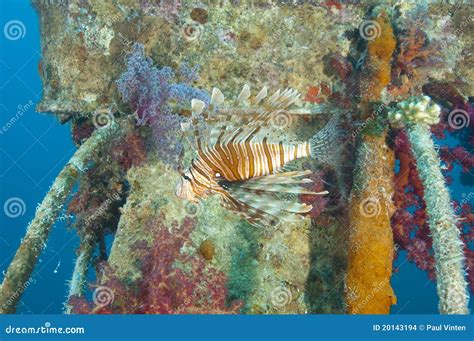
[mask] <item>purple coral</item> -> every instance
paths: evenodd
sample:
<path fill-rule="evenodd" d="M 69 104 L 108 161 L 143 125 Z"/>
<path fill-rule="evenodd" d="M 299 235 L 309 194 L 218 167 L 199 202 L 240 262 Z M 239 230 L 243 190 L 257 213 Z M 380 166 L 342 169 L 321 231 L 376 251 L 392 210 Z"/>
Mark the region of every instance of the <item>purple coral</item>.
<path fill-rule="evenodd" d="M 179 69 L 179 77 L 182 82 L 175 82 L 177 77 L 170 67 L 164 67 L 160 69 L 153 65 L 153 61 L 145 56 L 143 44 L 135 44 L 134 49 L 128 58 L 126 70 L 117 82 L 119 92 L 124 102 L 128 103 L 138 118 L 137 125 L 147 125 L 152 128 L 154 140 L 159 157 L 164 161 L 175 166 L 178 155 L 182 149 L 182 144 L 175 139 L 179 132 L 179 126 L 182 118 L 171 109 L 170 103 L 181 105 L 188 105 L 192 98 L 197 98 L 208 103 L 210 98 L 207 93 L 188 84 L 198 79 L 198 69 L 190 67 L 186 64 L 182 64 Z"/>

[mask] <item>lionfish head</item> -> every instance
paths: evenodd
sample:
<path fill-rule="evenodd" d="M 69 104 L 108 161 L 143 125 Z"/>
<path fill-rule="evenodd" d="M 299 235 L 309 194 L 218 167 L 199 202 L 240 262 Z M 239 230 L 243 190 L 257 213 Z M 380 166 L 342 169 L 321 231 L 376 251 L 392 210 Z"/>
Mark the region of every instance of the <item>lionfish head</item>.
<path fill-rule="evenodd" d="M 195 195 L 191 184 L 192 179 L 191 178 L 187 172 L 183 174 L 182 175 L 177 185 L 176 190 L 176 195 L 180 198 L 189 200 L 195 202 L 199 201 L 198 200 Z"/>

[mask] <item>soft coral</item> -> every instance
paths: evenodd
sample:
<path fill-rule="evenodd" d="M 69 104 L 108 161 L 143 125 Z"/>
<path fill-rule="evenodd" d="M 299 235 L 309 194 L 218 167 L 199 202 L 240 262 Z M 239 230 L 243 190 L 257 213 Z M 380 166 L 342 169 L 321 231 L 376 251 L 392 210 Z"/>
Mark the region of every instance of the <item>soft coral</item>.
<path fill-rule="evenodd" d="M 171 107 L 171 103 L 183 106 L 188 105 L 193 97 L 209 103 L 209 97 L 206 92 L 195 88 L 187 83 L 197 80 L 197 69 L 182 65 L 179 70 L 182 82 L 176 82 L 176 75 L 170 67 L 157 68 L 151 59 L 145 56 L 144 46 L 140 44 L 135 44 L 134 49 L 127 60 L 127 68 L 117 82 L 119 92 L 124 100 L 136 114 L 138 119 L 137 125 L 147 125 L 151 127 L 157 152 L 161 159 L 175 166 L 183 146 L 176 139 L 182 119 Z"/>
<path fill-rule="evenodd" d="M 73 313 L 125 314 L 154 314 L 207 313 L 214 314 L 237 313 L 241 306 L 240 302 L 234 302 L 228 307 L 226 303 L 227 298 L 226 275 L 215 268 L 207 264 L 203 258 L 195 254 L 187 255 L 182 252 L 183 246 L 191 243 L 189 237 L 195 225 L 195 221 L 186 217 L 180 226 L 175 222 L 171 232 L 162 222 L 164 217 L 160 217 L 148 223 L 154 225 L 153 232 L 157 226 L 159 231 L 152 246 L 147 248 L 146 243 L 138 243 L 136 248 L 142 248 L 145 255 L 142 260 L 142 279 L 133 284 L 126 284 L 114 274 L 114 269 L 105 263 L 102 270 L 102 279 L 100 287 L 105 287 L 112 291 L 114 300 L 105 306 L 96 306 L 92 303 L 88 302 L 82 297 L 72 297 L 69 303 L 73 306 Z"/>

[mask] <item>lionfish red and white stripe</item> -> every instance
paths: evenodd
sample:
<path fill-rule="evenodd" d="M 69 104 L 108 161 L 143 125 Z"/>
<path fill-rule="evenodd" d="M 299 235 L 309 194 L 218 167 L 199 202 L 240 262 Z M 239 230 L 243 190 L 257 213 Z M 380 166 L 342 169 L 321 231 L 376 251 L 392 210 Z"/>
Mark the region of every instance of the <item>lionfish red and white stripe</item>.
<path fill-rule="evenodd" d="M 306 142 L 292 143 L 272 139 L 273 121 L 281 119 L 282 115 L 288 118 L 298 115 L 311 113 L 297 105 L 299 101 L 299 93 L 294 89 L 279 90 L 267 98 L 267 87 L 263 88 L 255 97 L 251 97 L 249 85 L 245 85 L 236 100 L 230 105 L 226 107 L 223 93 L 217 88 L 213 89 L 209 105 L 194 98 L 191 103 L 192 117 L 190 122 L 182 125 L 183 131 L 199 156 L 192 161 L 188 170 L 183 173 L 176 190 L 178 196 L 195 202 L 200 199 L 214 193 L 220 195 L 225 206 L 236 212 L 255 225 L 266 225 L 281 221 L 294 221 L 302 219 L 302 215 L 310 211 L 312 206 L 290 200 L 284 194 L 300 194 L 325 195 L 327 191 L 316 193 L 299 186 L 312 181 L 306 177 L 312 171 L 286 171 L 285 165 L 294 160 L 309 157 L 325 161 L 331 160 L 337 152 L 339 134 L 336 119 L 332 119 L 323 129 Z"/>

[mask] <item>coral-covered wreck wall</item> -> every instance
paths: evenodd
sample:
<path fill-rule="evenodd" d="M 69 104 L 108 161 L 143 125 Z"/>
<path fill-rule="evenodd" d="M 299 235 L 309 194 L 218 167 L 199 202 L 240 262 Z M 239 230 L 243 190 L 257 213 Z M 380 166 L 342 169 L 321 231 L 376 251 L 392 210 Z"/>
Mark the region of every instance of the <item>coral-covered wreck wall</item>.
<path fill-rule="evenodd" d="M 388 313 L 396 298 L 389 284 L 394 250 L 390 219 L 394 212 L 393 193 L 397 192 L 396 200 L 401 201 L 396 179 L 392 182 L 395 160 L 402 152 L 395 150 L 388 124 L 375 106 L 421 93 L 424 85 L 434 85 L 436 80 L 454 83 L 465 94 L 472 94 L 472 68 L 460 60 L 465 57 L 472 39 L 458 9 L 449 6 L 431 5 L 425 8 L 426 16 L 416 19 L 419 9 L 415 3 L 380 6 L 332 1 L 311 1 L 294 4 L 265 1 L 222 1 L 220 5 L 197 1 L 66 0 L 53 3 L 35 0 L 41 22 L 42 58 L 39 68 L 44 90 L 38 110 L 56 115 L 62 123 L 71 122 L 73 140 L 79 146 L 96 130 L 112 121 L 134 115 L 138 120 L 137 129 L 114 143 L 109 153 L 100 156 L 103 162 L 84 176 L 68 210 L 78 217 L 74 223 L 81 238 L 100 251 L 93 261 L 97 279 L 93 306 L 80 295 L 90 288 L 83 283 L 72 291 L 67 311 L 82 313 Z M 301 223 L 259 230 L 222 207 L 216 196 L 195 204 L 181 200 L 174 194 L 180 169 L 188 163 L 191 153 L 185 142 L 174 132 L 181 119 L 190 116 L 188 101 L 199 95 L 205 101 L 213 86 L 218 86 L 229 98 L 235 98 L 244 84 L 249 84 L 254 94 L 264 85 L 274 89 L 292 87 L 303 93 L 303 105 L 320 114 L 298 123 L 290 132 L 300 139 L 306 139 L 323 126 L 331 115 L 340 114 L 346 134 L 343 160 L 333 168 L 309 161 L 305 166 L 314 170 L 314 191 L 328 190 L 330 195 L 316 200 L 301 195 L 300 200 L 315 206 Z M 385 193 L 374 202 L 381 216 L 377 220 L 359 210 L 382 186 Z M 395 213 L 395 240 L 404 239 L 403 247 L 409 249 L 410 237 L 403 234 L 400 213 Z M 449 57 L 432 53 L 443 44 L 452 44 L 455 29 L 462 27 Z M 151 109 L 161 111 L 170 129 L 159 128 L 147 113 Z M 91 258 L 89 244 L 78 249 L 78 256 Z M 113 244 L 109 254 L 103 237 L 114 233 Z M 113 298 L 101 305 L 100 289 Z M 369 304 L 361 303 L 374 294 L 381 299 Z M 382 235 L 373 238 L 379 226 L 383 227 Z M 279 123 L 289 131 L 288 121 Z M 351 179 L 355 168 L 354 187 Z"/>
<path fill-rule="evenodd" d="M 255 92 L 265 84 L 271 88 L 293 87 L 305 94 L 310 87 L 314 93 L 309 95 L 314 102 L 320 101 L 328 94 L 321 91 L 321 85 L 329 84 L 331 76 L 324 72 L 323 58 L 330 53 L 348 51 L 349 41 L 339 40 L 348 25 L 355 26 L 363 13 L 362 9 L 347 7 L 344 16 L 333 15 L 331 6 L 273 6 L 269 4 L 208 6 L 192 1 L 167 1 L 154 3 L 147 1 L 71 1 L 52 6 L 40 0 L 36 3 L 41 19 L 43 57 L 40 68 L 44 86 L 44 94 L 38 110 L 56 113 L 63 122 L 72 121 L 74 135 L 79 142 L 90 126 L 85 118 L 123 110 L 116 82 L 126 68 L 126 61 L 136 41 L 144 45 L 145 53 L 159 67 L 169 66 L 176 71 L 181 63 L 199 67 L 199 79 L 192 85 L 207 91 L 216 85 L 228 96 L 236 96 L 242 85 L 248 83 Z M 320 223 L 306 219 L 303 224 L 273 231 L 260 231 L 223 209 L 216 198 L 212 198 L 195 207 L 177 198 L 174 193 L 179 174 L 150 154 L 146 162 L 129 170 L 124 181 L 129 184 L 126 203 L 120 210 L 121 217 L 109 259 L 117 277 L 129 283 L 141 279 L 143 250 L 136 247 L 137 243 L 152 245 L 159 225 L 172 229 L 173 223 L 181 224 L 186 217 L 196 218 L 196 226 L 182 252 L 199 255 L 203 242 L 213 243 L 213 258 L 205 261 L 208 267 L 215 267 L 227 275 L 229 299 L 244 301 L 243 311 L 259 313 L 343 312 L 345 308 L 343 296 L 345 265 L 345 217 L 334 217 L 324 213 Z M 314 132 L 324 123 L 315 121 Z M 166 222 L 158 225 L 157 220 Z"/>

